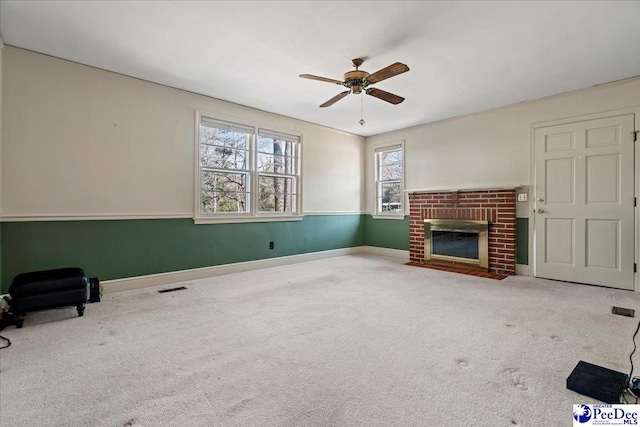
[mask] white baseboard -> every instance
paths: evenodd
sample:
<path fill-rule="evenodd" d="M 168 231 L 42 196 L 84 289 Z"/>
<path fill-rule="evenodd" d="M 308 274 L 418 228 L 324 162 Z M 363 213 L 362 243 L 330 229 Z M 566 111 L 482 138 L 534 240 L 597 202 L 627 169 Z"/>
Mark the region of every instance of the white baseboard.
<path fill-rule="evenodd" d="M 272 267 L 341 256 L 367 252 L 366 246 L 354 247 L 302 254 L 235 263 L 163 273 L 105 281 L 101 282 L 103 293 L 110 293 L 168 284 L 217 276 Z"/>
<path fill-rule="evenodd" d="M 529 267 L 528 265 L 516 264 L 516 275 L 529 276 Z"/>
<path fill-rule="evenodd" d="M 363 252 L 368 253 L 399 258 L 403 259 L 404 261 L 408 262 L 410 258 L 410 253 L 406 250 L 392 249 L 380 247 L 370 246 L 363 246 Z"/>
<path fill-rule="evenodd" d="M 168 284 L 211 277 L 272 267 L 354 254 L 367 253 L 395 257 L 408 262 L 409 258 L 409 251 L 369 246 L 360 246 L 347 248 L 287 256 L 243 262 L 185 270 L 141 276 L 119 279 L 101 281 L 103 293 L 110 293 Z"/>

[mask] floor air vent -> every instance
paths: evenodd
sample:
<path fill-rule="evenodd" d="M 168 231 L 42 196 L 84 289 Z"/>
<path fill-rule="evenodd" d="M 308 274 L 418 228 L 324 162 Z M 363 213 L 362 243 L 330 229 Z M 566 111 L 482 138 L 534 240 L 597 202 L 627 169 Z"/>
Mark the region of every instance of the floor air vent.
<path fill-rule="evenodd" d="M 612 309 L 612 314 L 616 314 L 618 315 L 630 317 L 634 317 L 635 311 L 632 309 L 625 308 L 614 306 Z"/>
<path fill-rule="evenodd" d="M 164 293 L 178 291 L 182 290 L 186 290 L 187 288 L 183 286 L 181 286 L 179 287 L 172 288 L 160 290 L 159 289 L 158 293 Z"/>

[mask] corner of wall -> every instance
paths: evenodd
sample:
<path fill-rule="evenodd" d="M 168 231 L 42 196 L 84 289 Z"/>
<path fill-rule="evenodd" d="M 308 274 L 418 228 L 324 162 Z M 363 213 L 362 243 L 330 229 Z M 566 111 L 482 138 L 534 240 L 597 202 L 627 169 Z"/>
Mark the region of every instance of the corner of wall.
<path fill-rule="evenodd" d="M 1 35 L 0 36 L 0 289 L 2 286 L 2 224 L 2 193 L 3 195 L 2 186 L 2 135 L 3 131 L 2 122 L 2 106 L 3 102 L 2 91 L 2 57 L 4 45 Z"/>

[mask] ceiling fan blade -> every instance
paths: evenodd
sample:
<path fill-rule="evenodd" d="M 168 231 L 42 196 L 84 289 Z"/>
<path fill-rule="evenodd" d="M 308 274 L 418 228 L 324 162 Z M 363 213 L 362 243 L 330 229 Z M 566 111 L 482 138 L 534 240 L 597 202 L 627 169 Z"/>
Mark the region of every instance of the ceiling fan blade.
<path fill-rule="evenodd" d="M 373 96 L 382 100 L 390 103 L 396 105 L 403 102 L 405 98 L 399 96 L 376 88 L 366 88 L 366 94 Z"/>
<path fill-rule="evenodd" d="M 351 91 L 347 90 L 335 96 L 321 105 L 320 106 L 321 108 L 328 107 L 334 104 L 334 103 L 348 95 Z"/>
<path fill-rule="evenodd" d="M 393 64 L 371 74 L 365 79 L 369 84 L 373 84 L 397 75 L 405 72 L 409 71 L 409 67 L 407 65 L 397 62 Z"/>
<path fill-rule="evenodd" d="M 342 85 L 344 83 L 341 81 L 337 80 L 318 76 L 307 74 L 302 74 L 298 77 L 309 79 L 326 82 Z"/>

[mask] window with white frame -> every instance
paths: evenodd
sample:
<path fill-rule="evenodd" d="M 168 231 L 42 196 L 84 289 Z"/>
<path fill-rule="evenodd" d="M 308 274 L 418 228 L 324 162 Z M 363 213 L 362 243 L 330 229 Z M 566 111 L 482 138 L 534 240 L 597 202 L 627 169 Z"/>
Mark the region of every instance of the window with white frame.
<path fill-rule="evenodd" d="M 242 217 L 246 219 L 261 215 L 274 217 L 299 215 L 300 172 L 299 163 L 300 137 L 247 125 L 228 122 L 199 115 L 197 181 L 199 185 L 196 219 L 222 219 L 232 217 Z"/>
<path fill-rule="evenodd" d="M 383 215 L 403 215 L 404 211 L 403 200 L 404 202 L 403 184 L 403 144 L 397 144 L 389 146 L 380 147 L 375 150 L 376 178 L 376 214 Z"/>
<path fill-rule="evenodd" d="M 257 149 L 257 170 L 259 181 L 259 197 L 258 208 L 259 212 L 277 212 L 296 213 L 297 209 L 298 167 L 298 154 L 299 138 L 260 129 L 258 134 Z"/>

